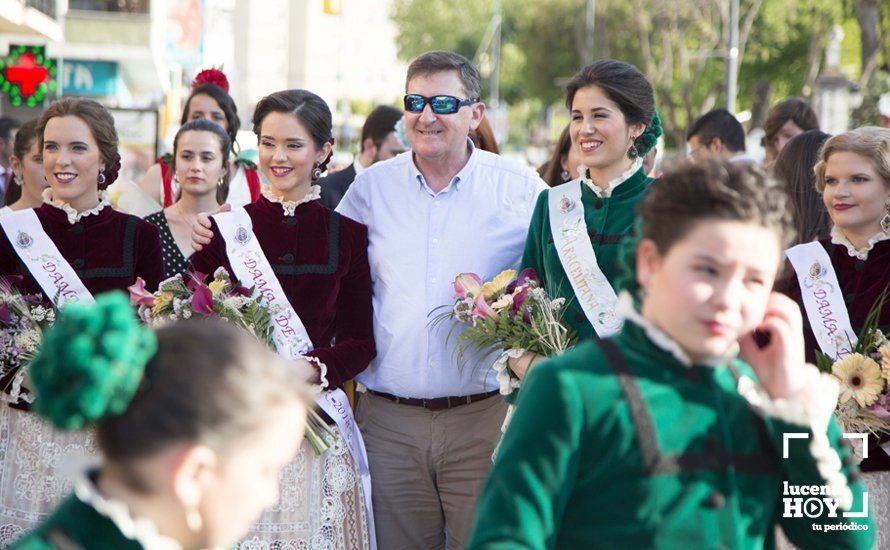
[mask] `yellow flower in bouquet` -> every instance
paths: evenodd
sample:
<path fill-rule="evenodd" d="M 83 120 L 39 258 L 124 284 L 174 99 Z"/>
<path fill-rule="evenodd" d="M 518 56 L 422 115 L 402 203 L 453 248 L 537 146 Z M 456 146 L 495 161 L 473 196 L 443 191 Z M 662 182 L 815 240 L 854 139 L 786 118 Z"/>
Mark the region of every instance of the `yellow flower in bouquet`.
<path fill-rule="evenodd" d="M 486 282 L 482 285 L 481 292 L 486 300 L 491 300 L 496 295 L 505 291 L 509 284 L 516 278 L 517 274 L 515 270 L 505 270 L 500 273 L 490 281 Z"/>
<path fill-rule="evenodd" d="M 229 283 L 229 281 L 222 279 L 216 279 L 209 283 L 208 286 L 210 289 L 213 297 L 217 297 L 225 288 Z"/>
<path fill-rule="evenodd" d="M 154 304 L 152 308 L 152 315 L 159 315 L 172 301 L 174 297 L 172 293 L 166 292 L 161 292 L 157 297 Z"/>
<path fill-rule="evenodd" d="M 884 388 L 884 382 L 881 368 L 875 360 L 858 353 L 853 353 L 835 362 L 832 367 L 832 372 L 839 380 L 841 384 L 841 390 L 839 399 L 842 404 L 853 398 L 860 407 L 867 407 L 875 402 Z"/>

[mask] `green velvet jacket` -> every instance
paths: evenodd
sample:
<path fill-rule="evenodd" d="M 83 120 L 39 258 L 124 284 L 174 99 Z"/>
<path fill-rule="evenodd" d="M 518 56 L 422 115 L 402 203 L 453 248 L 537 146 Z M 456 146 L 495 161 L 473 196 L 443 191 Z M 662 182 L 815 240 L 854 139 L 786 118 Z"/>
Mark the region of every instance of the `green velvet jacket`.
<path fill-rule="evenodd" d="M 40 525 L 30 534 L 13 545 L 12 550 L 47 550 L 51 549 L 64 550 L 72 549 L 121 550 L 143 550 L 143 546 L 136 541 L 125 537 L 112 520 L 100 514 L 91 506 L 83 502 L 75 495 L 71 494 L 61 503 L 50 518 Z"/>
<path fill-rule="evenodd" d="M 563 549 L 618 548 L 773 548 L 774 527 L 779 523 L 792 542 L 803 548 L 872 548 L 874 526 L 870 518 L 784 517 L 784 482 L 794 485 L 825 485 L 807 439 L 789 439 L 789 459 L 783 459 L 783 432 L 812 434 L 806 422 L 792 424 L 775 418 L 763 402 L 754 404 L 743 396 L 739 379 L 757 380 L 750 366 L 736 359 L 721 366 L 687 365 L 675 354 L 654 343 L 642 327 L 628 320 L 620 333 L 604 341 L 589 340 L 562 356 L 540 364 L 529 374 L 479 501 L 470 549 L 558 548 Z M 822 455 L 835 462 L 831 470 L 853 493 L 852 511 L 863 510 L 863 486 L 849 448 L 841 444 L 839 428 L 831 416 Z M 844 523 L 864 530 L 821 530 L 813 524 L 833 526 Z"/>
<path fill-rule="evenodd" d="M 652 180 L 646 176 L 642 168 L 615 188 L 610 197 L 600 198 L 586 185 L 582 184 L 582 198 L 585 220 L 598 264 L 608 281 L 615 287 L 617 277 L 621 274 L 618 253 L 620 243 L 631 234 L 634 225 L 636 204 L 643 196 Z M 566 298 L 567 306 L 564 320 L 576 331 L 580 342 L 595 334 L 574 294 L 573 289 L 560 261 L 554 242 L 549 220 L 548 195 L 550 190 L 540 193 L 531 221 L 521 265 L 523 269 L 533 268 L 550 296 Z"/>

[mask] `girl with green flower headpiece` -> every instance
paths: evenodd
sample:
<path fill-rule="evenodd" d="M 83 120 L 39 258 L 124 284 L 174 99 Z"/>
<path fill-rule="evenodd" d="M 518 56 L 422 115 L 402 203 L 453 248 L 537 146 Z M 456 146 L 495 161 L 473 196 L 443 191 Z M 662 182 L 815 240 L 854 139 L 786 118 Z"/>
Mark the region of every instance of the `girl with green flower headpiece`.
<path fill-rule="evenodd" d="M 572 115 L 568 131 L 575 154 L 582 164 L 578 168 L 579 178 L 543 192 L 539 197 L 530 226 L 522 261 L 522 268 L 533 268 L 549 295 L 566 299 L 565 321 L 583 341 L 595 334 L 604 337 L 616 332 L 621 325 L 614 313 L 616 294 L 614 288 L 618 271 L 618 250 L 620 243 L 630 235 L 634 220 L 634 207 L 643 196 L 651 182 L 643 166 L 643 158 L 654 147 L 661 132 L 661 123 L 654 107 L 653 89 L 643 73 L 627 63 L 609 59 L 598 61 L 582 69 L 566 86 L 566 105 Z M 527 355 L 509 361 L 511 369 L 521 378 L 530 364 L 544 359 Z"/>
<path fill-rule="evenodd" d="M 805 362 L 801 314 L 792 300 L 771 290 L 785 247 L 793 235 L 789 201 L 781 186 L 755 167 L 712 159 L 667 170 L 640 202 L 641 234 L 630 250 L 632 268 L 616 307 L 624 323 L 619 333 L 604 339 L 589 340 L 561 356 L 544 362 L 530 371 L 479 502 L 471 548 L 772 548 L 776 526 L 781 526 L 791 542 L 803 548 L 871 548 L 874 538 L 866 490 L 832 413 L 838 393 L 838 382 Z"/>
<path fill-rule="evenodd" d="M 123 293 L 99 295 L 94 306 L 73 304 L 62 311 L 55 325 L 45 334 L 43 345 L 30 370 L 38 398 L 35 410 L 61 430 L 94 428 L 103 457 L 101 465 L 76 476 L 73 491 L 46 521 L 12 546 L 17 549 L 111 548 L 128 550 L 216 548 L 232 544 L 244 535 L 263 510 L 278 501 L 279 474 L 299 448 L 304 427 L 307 402 L 305 380 L 309 373 L 300 373 L 247 333 L 214 318 L 191 319 L 153 331 L 140 324 Z"/>

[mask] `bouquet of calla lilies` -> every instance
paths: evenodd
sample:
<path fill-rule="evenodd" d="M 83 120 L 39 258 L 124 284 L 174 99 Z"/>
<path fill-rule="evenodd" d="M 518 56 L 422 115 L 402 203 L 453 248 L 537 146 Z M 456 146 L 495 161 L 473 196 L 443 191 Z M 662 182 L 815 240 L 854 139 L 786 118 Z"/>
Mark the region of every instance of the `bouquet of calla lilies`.
<path fill-rule="evenodd" d="M 131 304 L 135 306 L 141 320 L 147 324 L 155 326 L 196 316 L 217 316 L 246 330 L 274 350 L 272 321 L 270 312 L 260 296 L 253 297 L 253 291 L 231 280 L 227 271 L 222 267 L 217 269 L 211 281 L 205 284 L 205 275 L 197 272 L 186 277 L 177 275 L 160 283 L 158 291 L 153 293 L 146 290 L 144 281 L 139 277 L 136 283 L 129 287 Z M 308 410 L 305 436 L 318 454 L 323 453 L 330 446 L 322 434 L 333 436 L 331 429 L 310 406 Z"/>
<path fill-rule="evenodd" d="M 454 280 L 455 300 L 453 306 L 441 306 L 449 310 L 434 316 L 433 324 L 446 320 L 458 321 L 452 329 L 461 326 L 465 329 L 457 336 L 459 364 L 468 353 L 484 355 L 503 350 L 493 367 L 497 373 L 501 394 L 508 395 L 520 386 L 520 380 L 509 367 L 508 359 L 520 357 L 527 352 L 543 356 L 553 356 L 575 345 L 576 335 L 562 319 L 565 309 L 565 300 L 561 298 L 552 299 L 541 286 L 533 269 L 525 269 L 517 276 L 516 270 L 505 270 L 486 283 L 475 273 L 462 273 Z"/>

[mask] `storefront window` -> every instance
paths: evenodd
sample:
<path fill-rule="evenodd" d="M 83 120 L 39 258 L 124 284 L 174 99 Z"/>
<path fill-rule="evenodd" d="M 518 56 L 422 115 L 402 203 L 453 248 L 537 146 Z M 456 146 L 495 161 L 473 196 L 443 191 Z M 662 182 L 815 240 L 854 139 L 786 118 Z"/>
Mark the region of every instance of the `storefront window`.
<path fill-rule="evenodd" d="M 72 10 L 83 10 L 107 12 L 138 13 L 148 13 L 149 9 L 149 0 L 70 0 L 69 7 Z"/>

